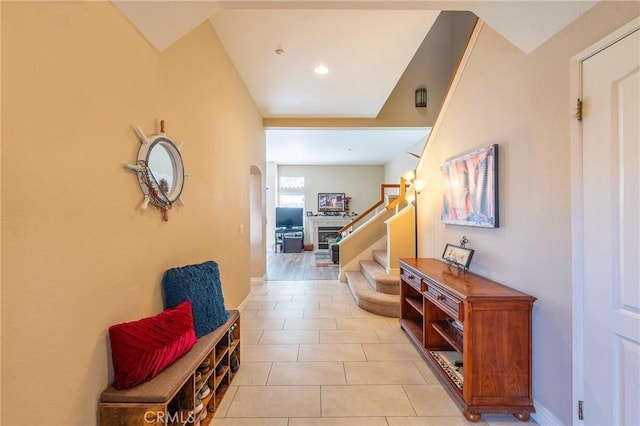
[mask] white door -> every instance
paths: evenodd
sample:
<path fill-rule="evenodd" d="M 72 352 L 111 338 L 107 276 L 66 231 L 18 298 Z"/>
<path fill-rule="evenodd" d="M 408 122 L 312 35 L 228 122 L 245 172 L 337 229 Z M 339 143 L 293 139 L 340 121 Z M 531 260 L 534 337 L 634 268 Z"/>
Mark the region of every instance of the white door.
<path fill-rule="evenodd" d="M 584 341 L 583 351 L 584 399 L 584 424 L 597 426 L 616 425 L 640 425 L 640 141 L 640 31 L 636 31 L 591 57 L 583 62 L 583 211 L 584 261 Z"/>

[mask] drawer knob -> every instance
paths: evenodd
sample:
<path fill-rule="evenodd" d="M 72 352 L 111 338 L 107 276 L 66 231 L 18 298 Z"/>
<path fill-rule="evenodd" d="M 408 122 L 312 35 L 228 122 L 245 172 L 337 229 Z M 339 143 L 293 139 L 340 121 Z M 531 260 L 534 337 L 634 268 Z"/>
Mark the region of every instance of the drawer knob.
<path fill-rule="evenodd" d="M 446 298 L 446 296 L 440 294 L 438 295 L 437 295 L 436 299 L 439 300 L 445 300 Z"/>

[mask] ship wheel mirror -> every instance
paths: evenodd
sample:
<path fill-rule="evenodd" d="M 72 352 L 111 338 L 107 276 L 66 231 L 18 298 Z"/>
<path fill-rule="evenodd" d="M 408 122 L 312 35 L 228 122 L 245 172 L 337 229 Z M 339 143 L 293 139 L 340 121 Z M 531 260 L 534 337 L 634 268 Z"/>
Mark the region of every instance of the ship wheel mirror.
<path fill-rule="evenodd" d="M 179 199 L 183 189 L 184 183 L 184 167 L 180 153 L 176 145 L 169 138 L 162 136 L 158 136 L 149 144 L 141 144 L 138 156 L 138 163 L 145 162 L 151 174 L 160 187 L 164 187 L 166 199 L 172 204 Z M 145 182 L 142 181 L 139 175 L 139 182 L 144 193 L 149 189 Z"/>
<path fill-rule="evenodd" d="M 139 127 L 134 129 L 140 140 L 141 144 L 138 152 L 137 165 L 125 164 L 126 168 L 137 171 L 139 185 L 144 196 L 144 200 L 141 207 L 145 211 L 149 203 L 157 207 L 162 211 L 164 220 L 168 221 L 168 211 L 175 204 L 183 205 L 181 199 L 185 175 L 183 163 L 179 148 L 164 132 L 164 121 L 161 121 L 161 129 L 160 134 L 153 136 L 146 136 Z"/>

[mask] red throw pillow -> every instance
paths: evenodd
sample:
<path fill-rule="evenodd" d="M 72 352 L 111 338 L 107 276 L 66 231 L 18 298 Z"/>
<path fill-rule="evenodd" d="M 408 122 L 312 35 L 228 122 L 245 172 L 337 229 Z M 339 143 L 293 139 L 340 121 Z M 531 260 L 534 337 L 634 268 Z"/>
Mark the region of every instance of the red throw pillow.
<path fill-rule="evenodd" d="M 112 352 L 112 359 L 114 370 L 114 388 L 119 389 L 128 389 L 152 378 L 184 354 L 196 343 L 191 302 L 185 301 L 155 316 L 111 326 L 109 330 Z"/>

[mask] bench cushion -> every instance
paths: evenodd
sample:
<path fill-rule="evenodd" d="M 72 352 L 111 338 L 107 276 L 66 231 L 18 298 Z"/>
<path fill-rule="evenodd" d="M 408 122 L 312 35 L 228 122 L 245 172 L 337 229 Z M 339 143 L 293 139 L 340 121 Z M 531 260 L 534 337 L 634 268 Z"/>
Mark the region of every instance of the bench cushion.
<path fill-rule="evenodd" d="M 176 394 L 187 379 L 197 368 L 220 340 L 226 337 L 227 330 L 239 317 L 239 311 L 230 309 L 228 321 L 212 332 L 200 338 L 192 348 L 185 354 L 152 379 L 130 389 L 119 390 L 112 386 L 103 391 L 100 398 L 101 403 L 143 403 L 147 404 L 158 403 L 166 403 Z"/>
<path fill-rule="evenodd" d="M 154 377 L 195 345 L 196 339 L 193 323 L 191 303 L 187 301 L 182 303 L 155 316 L 111 326 L 109 330 L 114 371 L 114 386 L 119 389 L 127 389 L 133 387 Z"/>

